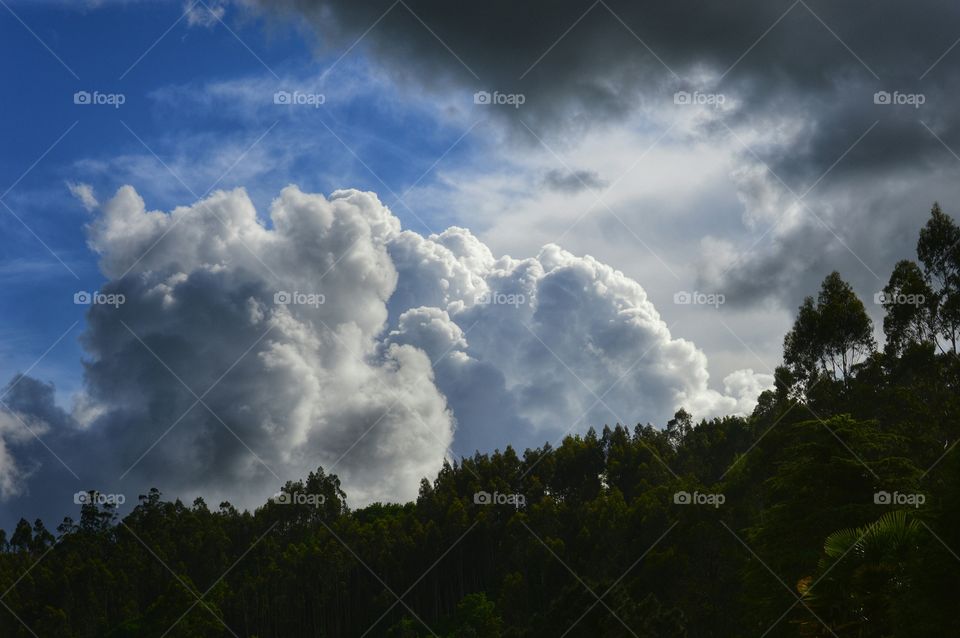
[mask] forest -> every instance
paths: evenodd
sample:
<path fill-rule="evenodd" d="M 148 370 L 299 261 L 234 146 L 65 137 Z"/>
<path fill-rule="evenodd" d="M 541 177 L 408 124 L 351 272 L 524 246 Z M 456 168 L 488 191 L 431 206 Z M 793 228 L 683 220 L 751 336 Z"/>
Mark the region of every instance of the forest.
<path fill-rule="evenodd" d="M 960 422 L 960 360 L 960 227 L 935 204 L 917 242 L 916 259 L 899 261 L 876 299 L 860 300 L 838 272 L 827 275 L 817 295 L 804 299 L 785 341 L 775 389 L 764 392 L 751 416 L 695 421 L 682 408 L 667 424 L 605 425 L 532 450 L 504 449 L 447 464 L 437 476 L 423 479 L 416 502 L 350 508 L 337 477 L 320 469 L 284 486 L 280 494 L 254 511 L 240 511 L 229 503 L 171 502 L 153 489 L 124 517 L 95 493 L 59 524 L 25 520 L 0 534 L 0 637 L 157 637 L 532 637 L 705 638 L 754 637 L 919 638 L 954 634 L 957 626 L 952 602 L 960 588 Z M 883 340 L 879 344 L 864 302 L 883 304 Z"/>

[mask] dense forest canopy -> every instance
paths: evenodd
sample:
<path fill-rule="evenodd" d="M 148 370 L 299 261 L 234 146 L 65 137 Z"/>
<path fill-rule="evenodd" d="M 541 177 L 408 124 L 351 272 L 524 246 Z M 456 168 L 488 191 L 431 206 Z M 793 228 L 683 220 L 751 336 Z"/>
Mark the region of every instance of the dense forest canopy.
<path fill-rule="evenodd" d="M 953 450 L 960 437 L 960 360 L 960 228 L 936 204 L 917 244 L 917 261 L 900 261 L 875 301 L 884 305 L 884 347 L 879 350 L 865 305 L 837 272 L 827 275 L 817 296 L 805 299 L 784 342 L 784 363 L 776 372 L 776 388 L 761 395 L 753 415 L 694 422 L 683 409 L 665 427 L 617 425 L 519 453 L 510 448 L 448 464 L 432 481 L 424 480 L 416 502 L 350 509 L 338 478 L 321 470 L 285 485 L 279 495 L 252 513 L 222 504 L 167 502 L 153 489 L 121 520 L 112 501 L 93 492 L 80 499 L 78 519 L 66 518 L 52 530 L 40 519 L 0 534 L 0 635 L 15 637 L 237 636 L 266 638 L 363 636 L 526 637 L 717 637 L 750 636 L 920 637 L 948 635 L 956 625 L 952 603 L 960 584 L 960 455 Z"/>

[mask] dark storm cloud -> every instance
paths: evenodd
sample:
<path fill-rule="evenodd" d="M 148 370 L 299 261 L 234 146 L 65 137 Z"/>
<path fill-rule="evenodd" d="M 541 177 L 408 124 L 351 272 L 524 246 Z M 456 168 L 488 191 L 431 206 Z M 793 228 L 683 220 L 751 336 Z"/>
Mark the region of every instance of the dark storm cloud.
<path fill-rule="evenodd" d="M 808 119 L 806 146 L 788 154 L 772 151 L 766 159 L 784 172 L 815 180 L 875 119 L 885 121 L 862 145 L 856 161 L 844 164 L 850 170 L 898 161 L 891 153 L 915 156 L 940 144 L 920 127 L 917 115 L 923 114 L 950 139 L 956 138 L 956 120 L 950 97 L 956 78 L 955 50 L 933 66 L 960 35 L 958 5 L 931 0 L 916 2 L 803 2 L 752 0 L 736 3 L 706 2 L 622 2 L 615 0 L 593 3 L 561 1 L 454 3 L 431 0 L 400 2 L 287 0 L 260 4 L 273 10 L 293 10 L 306 16 L 320 34 L 322 43 L 333 51 L 350 46 L 365 32 L 357 47 L 369 52 L 401 81 L 439 89 L 461 88 L 465 99 L 476 90 L 526 96 L 521 108 L 494 104 L 480 105 L 508 119 L 521 118 L 533 128 L 575 129 L 624 116 L 646 102 L 673 107 L 672 96 L 676 90 L 726 92 L 739 101 L 727 124 L 755 121 L 778 112 L 802 114 Z M 922 109 L 873 104 L 875 91 L 928 94 Z M 700 77 L 711 78 L 709 87 L 697 82 Z"/>
<path fill-rule="evenodd" d="M 954 99 L 960 84 L 960 47 L 952 49 L 960 35 L 960 5 L 933 0 L 914 2 L 877 1 L 751 0 L 734 3 L 698 1 L 665 2 L 604 0 L 596 3 L 546 0 L 453 3 L 436 0 L 383 1 L 285 0 L 255 3 L 286 15 L 305 16 L 333 57 L 357 42 L 350 55 L 365 53 L 389 71 L 400 85 L 462 95 L 463 109 L 479 109 L 513 127 L 512 139 L 530 143 L 568 139 L 593 127 L 616 124 L 640 109 L 669 116 L 691 106 L 674 102 L 675 92 L 724 97 L 724 108 L 712 112 L 696 135 L 732 145 L 743 163 L 762 169 L 763 187 L 780 191 L 777 209 L 747 210 L 747 215 L 781 215 L 801 195 L 818 217 L 769 233 L 762 245 L 741 257 L 724 285 L 744 300 L 778 296 L 793 305 L 801 287 L 822 278 L 834 257 L 872 288 L 876 282 L 871 269 L 883 279 L 895 259 L 910 256 L 915 233 L 932 201 L 952 195 L 954 152 L 960 153 L 960 120 Z M 906 224 L 876 224 L 876 216 L 908 218 Z M 492 95 L 475 106 L 472 96 L 478 90 Z M 861 189 L 858 202 L 846 197 L 852 187 Z M 510 95 L 523 95 L 522 105 L 508 102 Z M 743 183 L 738 188 L 748 191 L 758 185 Z"/>
<path fill-rule="evenodd" d="M 32 377 L 18 374 L 0 392 L 0 398 L 8 411 L 23 414 L 28 414 L 51 427 L 61 429 L 71 424 L 71 417 L 55 404 L 55 387 L 50 383 L 44 383 Z"/>
<path fill-rule="evenodd" d="M 554 169 L 544 174 L 543 183 L 548 189 L 564 193 L 575 193 L 587 190 L 599 190 L 608 184 L 596 171 L 582 170 L 566 170 Z"/>
<path fill-rule="evenodd" d="M 63 458 L 70 451 L 83 454 L 93 450 L 73 447 L 73 435 L 77 432 L 74 420 L 55 403 L 55 389 L 53 385 L 18 373 L 0 391 L 0 501 L 6 506 L 0 509 L 0 519 L 5 527 L 17 520 L 11 513 L 29 517 L 44 516 L 57 523 L 72 501 L 72 495 L 81 488 L 76 475 Z M 24 506 L 18 510 L 5 508 L 11 502 Z"/>

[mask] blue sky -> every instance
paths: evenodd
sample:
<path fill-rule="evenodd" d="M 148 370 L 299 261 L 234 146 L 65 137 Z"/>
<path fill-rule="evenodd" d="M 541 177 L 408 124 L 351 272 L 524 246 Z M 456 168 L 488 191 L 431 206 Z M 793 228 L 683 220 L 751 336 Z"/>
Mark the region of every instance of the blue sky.
<path fill-rule="evenodd" d="M 27 373 L 0 408 L 0 516 L 26 511 L 58 515 L 76 488 L 161 489 L 183 497 L 229 498 L 249 506 L 319 465 L 335 469 L 358 502 L 408 499 L 448 459 L 480 449 L 533 445 L 615 422 L 664 424 L 680 406 L 700 417 L 749 413 L 782 357 L 782 342 L 797 306 L 835 268 L 869 302 L 898 259 L 909 258 L 932 202 L 960 199 L 954 164 L 960 137 L 952 101 L 951 33 L 910 43 L 896 29 L 884 39 L 864 27 L 858 13 L 820 5 L 715 7 L 704 31 L 664 3 L 551 3 L 519 14 L 509 2 L 455 12 L 435 1 L 281 0 L 31 2 L 0 0 L 0 286 L 0 379 Z M 938 5 L 879 25 L 941 26 L 952 9 Z M 121 292 L 128 301 L 115 308 L 74 304 L 78 290 Z M 295 291 L 323 295 L 330 303 L 307 308 L 278 300 Z M 923 90 L 923 105 L 876 102 L 878 90 L 913 95 Z M 879 340 L 883 308 L 867 303 Z M 39 504 L 31 492 L 61 494 Z M 206 412 L 193 407 L 207 387 Z"/>
<path fill-rule="evenodd" d="M 55 383 L 64 402 L 79 387 L 81 350 L 78 341 L 86 308 L 71 303 L 76 290 L 95 290 L 105 281 L 96 266 L 96 255 L 86 247 L 84 228 L 91 217 L 68 190 L 67 182 L 88 182 L 103 199 L 133 175 L 149 209 L 165 210 L 191 202 L 216 182 L 218 188 L 247 187 L 259 209 L 264 210 L 282 187 L 295 182 L 307 191 L 328 192 L 346 185 L 378 191 L 388 203 L 414 183 L 429 184 L 431 166 L 444 152 L 447 165 L 469 151 L 472 140 L 464 138 L 450 151 L 465 130 L 439 121 L 425 110 L 367 94 L 362 86 L 348 96 L 330 90 L 364 68 L 361 56 L 341 60 L 324 82 L 314 82 L 341 54 L 318 56 L 316 46 L 292 25 L 226 15 L 223 23 L 189 25 L 180 2 L 107 3 L 98 7 L 77 7 L 67 3 L 8 2 L 0 14 L 0 34 L 8 52 L 0 63 L 2 98 L 0 177 L 6 205 L 0 216 L 0 259 L 5 301 L 0 321 L 0 377 L 27 370 L 73 322 L 79 322 L 31 372 Z M 323 93 L 327 101 L 320 108 L 273 105 L 273 89 Z M 257 86 L 231 109 L 228 97 L 203 106 L 205 87 L 218 83 Z M 399 205 L 395 209 L 404 226 L 427 232 L 424 222 L 440 229 L 451 219 Z M 276 138 L 297 139 L 281 167 L 273 167 L 259 154 Z M 124 95 L 122 106 L 74 104 L 76 91 Z M 205 143 L 212 139 L 233 143 L 219 155 Z M 195 164 L 219 162 L 199 170 Z"/>

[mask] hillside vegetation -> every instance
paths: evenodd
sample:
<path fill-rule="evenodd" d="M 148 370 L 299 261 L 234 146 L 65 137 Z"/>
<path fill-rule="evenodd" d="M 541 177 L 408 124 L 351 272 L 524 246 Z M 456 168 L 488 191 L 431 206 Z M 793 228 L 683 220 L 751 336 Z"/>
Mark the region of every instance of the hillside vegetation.
<path fill-rule="evenodd" d="M 284 487 L 281 496 L 248 513 L 226 504 L 168 502 L 154 489 L 121 521 L 112 506 L 94 499 L 51 530 L 40 520 L 0 534 L 0 635 L 14 637 L 175 637 L 237 636 L 266 638 L 387 636 L 498 637 L 768 637 L 919 638 L 955 633 L 954 599 L 960 588 L 960 489 L 960 360 L 960 228 L 936 205 L 917 242 L 917 260 L 897 263 L 882 297 L 884 345 L 878 349 L 864 304 L 836 272 L 826 277 L 818 295 L 805 300 L 784 343 L 784 362 L 776 371 L 776 389 L 763 394 L 753 415 L 694 422 L 682 409 L 667 425 L 607 426 L 521 453 L 510 448 L 461 460 L 422 484 L 417 502 L 350 509 L 338 478 L 321 470 Z"/>

